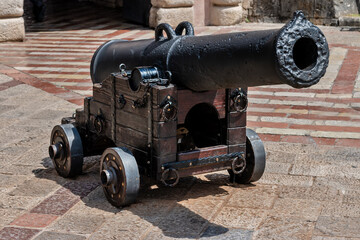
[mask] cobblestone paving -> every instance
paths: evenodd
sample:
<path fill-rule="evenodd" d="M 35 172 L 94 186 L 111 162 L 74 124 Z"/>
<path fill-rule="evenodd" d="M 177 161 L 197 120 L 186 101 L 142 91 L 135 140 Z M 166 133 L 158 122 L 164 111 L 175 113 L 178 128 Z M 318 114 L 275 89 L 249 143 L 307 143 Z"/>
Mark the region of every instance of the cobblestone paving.
<path fill-rule="evenodd" d="M 143 185 L 137 203 L 122 209 L 114 208 L 108 203 L 99 185 L 98 166 L 99 156 L 85 159 L 84 174 L 74 179 L 63 179 L 57 175 L 47 154 L 48 140 L 52 128 L 64 116 L 70 115 L 78 106 L 39 89 L 22 83 L 14 84 L 12 79 L 2 74 L 0 78 L 3 83 L 11 85 L 0 92 L 0 182 L 0 239 L 151 239 L 337 239 L 360 239 L 360 148 L 317 145 L 316 143 L 288 143 L 265 141 L 267 156 L 267 165 L 265 173 L 260 181 L 251 185 L 240 185 L 229 183 L 227 172 L 219 172 L 181 179 L 180 184 L 173 188 Z"/>
<path fill-rule="evenodd" d="M 28 25 L 27 40 L 22 43 L 0 43 L 0 239 L 197 239 L 313 239 L 317 240 L 360 239 L 360 119 L 359 115 L 360 101 L 360 33 L 341 31 L 337 28 L 322 27 L 329 41 L 331 50 L 330 65 L 326 75 L 319 84 L 309 89 L 295 90 L 284 86 L 251 88 L 250 93 L 249 119 L 248 125 L 260 133 L 265 142 L 267 154 L 267 165 L 265 173 L 260 181 L 252 185 L 229 184 L 227 172 L 212 173 L 183 179 L 174 189 L 160 186 L 144 186 L 136 203 L 123 209 L 114 208 L 106 200 L 99 185 L 98 166 L 99 156 L 85 159 L 84 174 L 74 179 L 63 179 L 57 175 L 47 154 L 48 141 L 52 127 L 60 122 L 62 117 L 71 115 L 75 108 L 80 106 L 84 95 L 91 95 L 91 83 L 88 70 L 91 55 L 102 42 L 113 38 L 134 39 L 151 38 L 154 32 L 117 20 L 122 16 L 113 10 L 88 9 L 86 3 L 61 6 L 77 16 L 79 21 L 71 19 L 60 9 L 44 23 Z M 196 29 L 197 34 L 212 34 L 233 31 L 279 27 L 279 25 L 247 24 L 241 26 L 224 28 L 210 27 Z M 101 14 L 97 19 L 91 18 L 95 11 Z"/>

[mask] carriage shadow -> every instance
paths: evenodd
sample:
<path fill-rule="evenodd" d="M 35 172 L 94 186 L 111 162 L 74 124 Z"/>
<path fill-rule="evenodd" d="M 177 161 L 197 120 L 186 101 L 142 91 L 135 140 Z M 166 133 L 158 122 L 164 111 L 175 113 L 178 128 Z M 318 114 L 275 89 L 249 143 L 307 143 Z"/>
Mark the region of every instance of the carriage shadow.
<path fill-rule="evenodd" d="M 140 221 L 144 221 L 144 226 L 150 226 L 149 223 L 154 227 L 152 232 L 146 233 L 151 238 L 160 238 L 163 236 L 174 238 L 186 238 L 195 239 L 203 237 L 219 237 L 227 233 L 229 229 L 220 225 L 216 224 L 215 214 L 222 207 L 224 200 L 229 198 L 229 188 L 239 187 L 243 188 L 248 186 L 229 183 L 229 179 L 228 175 L 220 173 L 213 173 L 205 175 L 201 178 L 193 177 L 188 177 L 180 179 L 178 185 L 171 188 L 160 185 L 151 185 L 148 181 L 142 182 L 139 194 L 136 202 L 128 207 L 120 208 L 113 207 L 107 200 L 103 192 L 100 184 L 99 169 L 99 156 L 95 157 L 85 158 L 83 174 L 73 179 L 64 179 L 57 174 L 49 158 L 45 158 L 41 161 L 46 168 L 32 170 L 36 177 L 47 179 L 54 181 L 73 194 L 80 197 L 87 208 L 96 209 L 109 213 L 115 213 L 111 221 L 120 223 L 116 227 L 123 227 L 122 221 L 126 221 L 126 225 L 131 226 L 134 220 L 133 227 Z"/>

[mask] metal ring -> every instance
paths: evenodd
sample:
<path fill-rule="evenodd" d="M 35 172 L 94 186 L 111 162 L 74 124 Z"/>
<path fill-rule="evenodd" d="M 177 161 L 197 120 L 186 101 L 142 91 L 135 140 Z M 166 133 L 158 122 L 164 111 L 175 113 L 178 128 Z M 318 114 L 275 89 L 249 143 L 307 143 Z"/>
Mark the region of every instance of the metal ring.
<path fill-rule="evenodd" d="M 241 112 L 245 112 L 247 109 L 248 103 L 247 96 L 242 92 L 238 92 L 240 93 L 236 95 L 233 99 L 233 104 L 236 111 Z M 245 106 L 240 106 L 240 104 L 242 101 L 242 100 L 244 101 L 243 105 Z"/>
<path fill-rule="evenodd" d="M 175 119 L 177 114 L 177 109 L 175 105 L 171 102 L 169 102 L 163 107 L 162 111 L 163 110 L 162 114 L 165 121 L 169 121 Z M 169 118 L 166 113 L 167 111 L 171 111 L 172 109 L 173 108 L 174 112 Z"/>
<path fill-rule="evenodd" d="M 162 172 L 162 176 L 161 180 L 165 186 L 172 187 L 174 187 L 179 181 L 179 174 L 177 170 L 172 168 L 167 168 L 169 169 L 164 170 L 163 174 Z M 173 171 L 175 173 L 176 177 L 176 179 L 174 183 L 170 184 L 166 182 L 168 180 L 164 177 L 168 178 L 171 171 Z M 167 176 L 165 175 L 168 174 Z"/>
<path fill-rule="evenodd" d="M 245 171 L 246 165 L 246 160 L 242 157 L 238 157 L 234 158 L 231 165 L 233 173 L 236 174 L 240 174 Z M 237 164 L 237 163 L 240 159 L 240 164 Z M 239 169 L 240 167 L 240 170 L 235 170 L 238 169 Z"/>

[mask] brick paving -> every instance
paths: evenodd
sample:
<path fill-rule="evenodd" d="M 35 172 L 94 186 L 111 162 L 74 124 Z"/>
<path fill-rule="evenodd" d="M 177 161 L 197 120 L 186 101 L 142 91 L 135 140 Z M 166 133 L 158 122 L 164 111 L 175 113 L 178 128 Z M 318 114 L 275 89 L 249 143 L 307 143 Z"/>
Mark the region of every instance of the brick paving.
<path fill-rule="evenodd" d="M 119 20 L 122 14 L 112 9 L 87 7 L 90 3 L 53 1 L 45 23 L 34 23 L 27 17 L 27 41 L 19 43 L 0 43 L 0 239 L 246 239 L 360 239 L 360 79 L 360 33 L 355 31 L 341 31 L 337 28 L 322 27 L 330 45 L 330 65 L 326 74 L 319 84 L 307 89 L 292 89 L 284 85 L 251 88 L 249 92 L 249 108 L 248 125 L 259 133 L 264 141 L 267 153 L 267 165 L 265 173 L 260 181 L 252 185 L 229 184 L 227 172 L 213 173 L 182 179 L 177 187 L 171 189 L 160 186 L 143 187 L 136 203 L 123 209 L 116 209 L 107 202 L 99 185 L 98 166 L 98 157 L 85 159 L 84 174 L 74 179 L 63 179 L 57 175 L 47 154 L 48 141 L 52 127 L 60 122 L 62 117 L 71 115 L 82 103 L 84 96 L 91 95 L 91 81 L 89 77 L 89 63 L 93 53 L 99 45 L 108 40 L 120 38 L 130 40 L 152 38 L 154 31 Z M 196 35 L 212 34 L 243 30 L 278 28 L 276 24 L 246 24 L 235 27 L 206 27 L 196 28 Z"/>

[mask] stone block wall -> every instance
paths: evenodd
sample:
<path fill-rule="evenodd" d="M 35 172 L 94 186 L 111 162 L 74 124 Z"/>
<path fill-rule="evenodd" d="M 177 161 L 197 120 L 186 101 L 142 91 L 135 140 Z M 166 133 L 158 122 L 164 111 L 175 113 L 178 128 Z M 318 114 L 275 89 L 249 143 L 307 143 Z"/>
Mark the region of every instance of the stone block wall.
<path fill-rule="evenodd" d="M 336 25 L 340 17 L 350 14 L 359 14 L 360 9 L 357 2 L 358 0 L 301 0 L 303 1 L 295 0 L 249 0 L 249 8 L 247 9 L 248 15 L 248 20 L 256 22 L 283 22 L 289 20 L 295 10 L 303 10 L 309 20 L 316 24 L 331 25 Z"/>
<path fill-rule="evenodd" d="M 169 23 L 174 29 L 180 22 L 185 21 L 194 22 L 194 0 L 151 0 L 152 7 L 150 11 L 149 24 L 150 27 L 155 27 L 161 23 Z"/>
<path fill-rule="evenodd" d="M 23 13 L 23 0 L 1 0 L 0 15 L 0 42 L 5 41 L 22 41 L 25 37 L 24 21 L 22 17 Z"/>
<path fill-rule="evenodd" d="M 211 0 L 212 6 L 211 4 L 210 13 L 210 24 L 219 26 L 234 25 L 240 23 L 243 19 L 243 14 L 242 0 Z"/>

